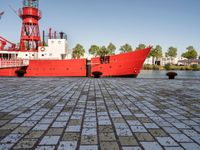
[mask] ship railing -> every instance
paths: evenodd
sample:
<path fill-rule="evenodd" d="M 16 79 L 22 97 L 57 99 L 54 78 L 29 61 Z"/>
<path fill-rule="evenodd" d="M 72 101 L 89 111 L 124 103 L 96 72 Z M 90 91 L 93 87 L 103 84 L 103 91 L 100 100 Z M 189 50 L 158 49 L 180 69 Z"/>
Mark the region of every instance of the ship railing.
<path fill-rule="evenodd" d="M 29 60 L 19 59 L 0 59 L 0 68 L 8 68 L 17 67 L 28 66 L 29 64 Z"/>

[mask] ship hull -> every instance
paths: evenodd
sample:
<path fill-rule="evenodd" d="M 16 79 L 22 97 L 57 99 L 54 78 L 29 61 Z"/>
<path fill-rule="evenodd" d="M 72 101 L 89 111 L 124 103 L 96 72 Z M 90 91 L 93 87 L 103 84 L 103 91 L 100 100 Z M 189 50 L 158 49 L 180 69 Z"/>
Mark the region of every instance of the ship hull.
<path fill-rule="evenodd" d="M 88 65 L 88 63 L 86 59 L 81 59 L 59 60 L 29 60 L 29 65 L 25 68 L 25 72 L 24 77 L 80 77 L 93 76 L 93 72 L 100 72 L 102 73 L 102 77 L 135 77 L 139 74 L 145 60 L 150 51 L 151 48 L 146 48 L 146 49 L 115 55 L 109 56 L 108 60 L 102 62 L 101 58 L 97 57 L 96 58 L 92 58 Z M 20 70 L 20 67 L 13 67 L 11 68 L 1 68 L 0 71 L 0 76 L 18 76 L 16 72 L 16 70 Z"/>

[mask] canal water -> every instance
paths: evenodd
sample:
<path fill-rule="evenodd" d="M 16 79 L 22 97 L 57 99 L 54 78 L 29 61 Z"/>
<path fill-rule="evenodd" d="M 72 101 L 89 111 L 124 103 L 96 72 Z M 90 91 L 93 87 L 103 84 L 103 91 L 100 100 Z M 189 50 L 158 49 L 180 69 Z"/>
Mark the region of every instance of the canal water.
<path fill-rule="evenodd" d="M 140 75 L 139 73 L 138 78 L 167 78 L 166 73 L 170 71 L 162 71 L 146 70 L 141 70 Z M 175 72 L 179 75 L 177 76 L 176 77 L 176 78 L 183 79 L 183 78 L 190 79 L 200 79 L 200 71 L 173 71 Z"/>

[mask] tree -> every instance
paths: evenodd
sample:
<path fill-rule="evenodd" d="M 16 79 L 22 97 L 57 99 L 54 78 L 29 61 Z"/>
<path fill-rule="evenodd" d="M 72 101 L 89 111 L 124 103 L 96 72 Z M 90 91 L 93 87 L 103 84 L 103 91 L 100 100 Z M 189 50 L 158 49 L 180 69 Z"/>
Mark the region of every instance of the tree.
<path fill-rule="evenodd" d="M 156 63 L 155 61 L 156 65 L 159 57 L 160 59 L 162 56 L 162 47 L 160 45 L 156 45 L 156 47 L 152 49 L 149 55 L 149 56 L 153 57 L 153 63 L 154 65 L 154 60 L 156 57 Z"/>
<path fill-rule="evenodd" d="M 188 45 L 187 50 L 186 52 L 182 54 L 182 57 L 189 59 L 196 59 L 197 57 L 197 52 L 194 48 L 193 46 L 189 46 Z"/>
<path fill-rule="evenodd" d="M 136 50 L 141 50 L 146 48 L 146 45 L 144 44 L 139 44 L 137 48 L 136 46 Z"/>
<path fill-rule="evenodd" d="M 114 44 L 110 43 L 109 44 L 107 47 L 107 49 L 109 53 L 109 55 L 111 55 L 115 54 L 116 46 Z"/>
<path fill-rule="evenodd" d="M 73 49 L 72 56 L 72 58 L 79 58 L 83 56 L 84 56 L 85 51 L 82 45 L 81 44 L 77 44 Z"/>
<path fill-rule="evenodd" d="M 173 47 L 169 47 L 169 48 L 166 54 L 167 57 L 176 57 L 177 55 L 177 48 Z"/>
<path fill-rule="evenodd" d="M 109 52 L 105 46 L 102 46 L 99 50 L 97 54 L 99 56 L 105 56 L 109 54 Z"/>
<path fill-rule="evenodd" d="M 91 45 L 90 50 L 89 48 L 89 53 L 95 56 L 96 57 L 100 48 L 99 46 L 95 45 Z"/>
<path fill-rule="evenodd" d="M 122 45 L 120 49 L 121 53 L 129 52 L 132 51 L 132 46 L 126 43 L 125 45 L 124 43 L 123 47 Z"/>

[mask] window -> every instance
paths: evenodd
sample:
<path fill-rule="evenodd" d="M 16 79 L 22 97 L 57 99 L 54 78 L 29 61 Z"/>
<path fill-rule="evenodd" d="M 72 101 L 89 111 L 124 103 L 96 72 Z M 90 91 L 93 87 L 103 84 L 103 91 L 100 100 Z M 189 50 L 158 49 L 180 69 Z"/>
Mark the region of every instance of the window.
<path fill-rule="evenodd" d="M 110 63 L 110 56 L 100 56 L 100 60 L 101 64 L 106 64 Z"/>

